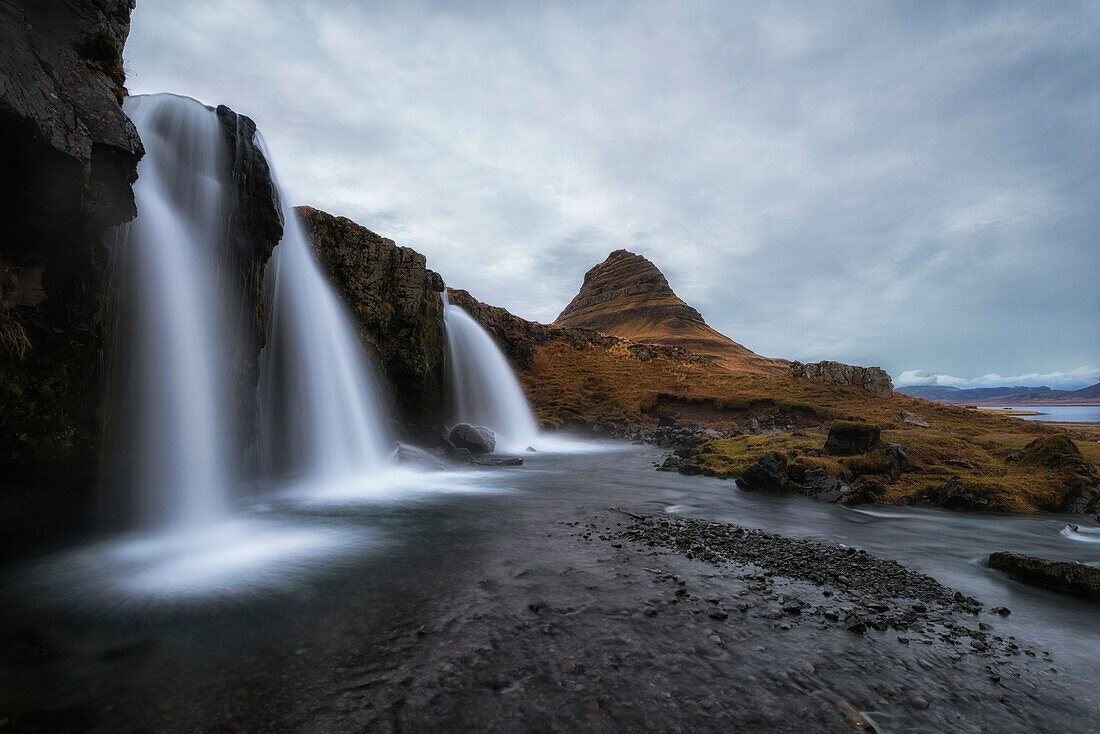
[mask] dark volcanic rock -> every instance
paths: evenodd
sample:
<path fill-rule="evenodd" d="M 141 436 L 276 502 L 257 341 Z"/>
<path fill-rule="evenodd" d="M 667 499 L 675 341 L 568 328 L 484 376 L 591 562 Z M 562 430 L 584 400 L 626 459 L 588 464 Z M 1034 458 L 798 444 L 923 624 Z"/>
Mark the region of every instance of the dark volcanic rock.
<path fill-rule="evenodd" d="M 458 449 L 466 449 L 475 454 L 485 454 L 494 452 L 496 443 L 495 434 L 488 428 L 466 424 L 459 424 L 450 430 L 448 438 L 449 442 Z"/>
<path fill-rule="evenodd" d="M 307 207 L 298 207 L 296 211 L 323 266 L 357 321 L 361 337 L 374 350 L 391 388 L 391 396 L 402 418 L 408 423 L 426 425 L 440 420 L 443 403 L 443 363 L 445 351 L 442 302 L 443 281 L 437 273 L 427 269 L 425 257 L 412 249 L 399 246 L 350 220 Z"/>
<path fill-rule="evenodd" d="M 877 426 L 863 423 L 836 420 L 832 422 L 824 447 L 825 451 L 830 454 L 843 456 L 867 453 L 879 442 L 880 430 Z"/>
<path fill-rule="evenodd" d="M 256 126 L 253 120 L 223 105 L 215 109 L 224 137 L 228 178 L 234 185 L 235 200 L 228 205 L 224 253 L 224 268 L 235 288 L 230 289 L 237 299 L 230 307 L 237 320 L 237 332 L 244 337 L 233 342 L 236 352 L 232 357 L 234 388 L 232 393 L 237 403 L 235 412 L 239 417 L 239 434 L 246 443 L 253 441 L 258 431 L 255 391 L 259 373 L 259 354 L 266 341 L 266 321 L 262 296 L 264 271 L 274 248 L 282 239 L 284 228 L 281 206 L 268 162 L 255 141 Z"/>
<path fill-rule="evenodd" d="M 787 476 L 787 464 L 786 457 L 775 451 L 768 453 L 755 464 L 745 471 L 736 481 L 739 488 L 748 491 L 756 491 L 776 493 L 790 493 L 796 488 Z"/>
<path fill-rule="evenodd" d="M 959 481 L 959 477 L 952 477 L 945 484 L 931 499 L 932 504 L 946 509 L 959 510 L 983 510 L 988 508 L 988 501 L 984 498 L 969 490 Z"/>
<path fill-rule="evenodd" d="M 1058 471 L 1063 478 L 1066 490 L 1059 507 L 1059 511 L 1100 516 L 1100 479 L 1094 466 L 1083 456 L 1075 443 L 1066 434 L 1061 433 L 1038 438 L 1006 457 L 1006 462 L 1014 462 L 1022 465 Z"/>
<path fill-rule="evenodd" d="M 1003 551 L 991 554 L 989 558 L 990 567 L 1006 572 L 1016 580 L 1030 584 L 1054 589 L 1094 599 L 1100 600 L 1100 569 L 1082 563 L 1054 561 L 1012 552 Z"/>
<path fill-rule="evenodd" d="M 103 241 L 108 229 L 135 216 L 131 185 L 143 150 L 136 131 L 119 104 L 125 95 L 122 50 L 129 28 L 130 0 L 103 0 L 83 3 L 45 0 L 30 2 L 0 2 L 0 278 L 0 465 L 9 502 L 25 488 L 33 508 L 24 516 L 14 507 L 9 518 L 26 531 L 87 513 L 100 447 L 103 330 L 108 254 Z"/>

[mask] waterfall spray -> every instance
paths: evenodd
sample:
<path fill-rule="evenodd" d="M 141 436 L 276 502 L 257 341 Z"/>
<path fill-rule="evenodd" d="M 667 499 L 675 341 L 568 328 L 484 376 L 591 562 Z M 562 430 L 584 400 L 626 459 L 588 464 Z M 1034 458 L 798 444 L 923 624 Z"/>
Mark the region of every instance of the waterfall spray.
<path fill-rule="evenodd" d="M 164 94 L 126 98 L 124 108 L 137 128 L 146 150 L 134 188 L 138 216 L 118 229 L 112 278 L 119 306 L 111 390 L 121 464 L 115 473 L 135 500 L 141 525 L 148 527 L 180 526 L 210 521 L 225 514 L 233 472 L 224 448 L 231 441 L 226 416 L 226 298 L 216 270 L 226 190 L 221 132 L 215 113 L 193 99 Z"/>
<path fill-rule="evenodd" d="M 488 333 L 468 314 L 460 307 L 446 302 L 445 307 L 445 328 L 447 347 L 446 373 L 448 390 L 457 421 L 490 428 L 496 433 L 498 446 L 505 451 L 519 452 L 534 443 L 538 435 L 537 427 L 521 387 L 504 355 Z"/>

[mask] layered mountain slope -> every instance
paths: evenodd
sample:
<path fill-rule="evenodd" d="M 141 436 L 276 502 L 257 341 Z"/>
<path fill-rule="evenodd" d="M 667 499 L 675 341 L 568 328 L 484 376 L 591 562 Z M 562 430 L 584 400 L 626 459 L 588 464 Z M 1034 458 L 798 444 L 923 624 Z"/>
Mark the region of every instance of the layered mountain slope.
<path fill-rule="evenodd" d="M 617 250 L 587 272 L 579 292 L 553 323 L 558 326 L 587 328 L 639 342 L 667 346 L 682 347 L 703 356 L 713 357 L 718 364 L 735 371 L 758 373 L 779 373 L 789 364 L 784 360 L 762 357 L 710 327 L 699 313 L 676 295 L 659 269 L 645 257 L 623 250 Z"/>

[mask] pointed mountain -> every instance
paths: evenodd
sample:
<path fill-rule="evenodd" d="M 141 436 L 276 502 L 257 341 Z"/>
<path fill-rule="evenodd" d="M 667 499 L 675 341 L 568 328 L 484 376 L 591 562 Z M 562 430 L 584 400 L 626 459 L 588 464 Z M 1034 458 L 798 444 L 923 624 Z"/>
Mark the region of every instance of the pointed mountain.
<path fill-rule="evenodd" d="M 677 297 L 660 270 L 645 257 L 623 250 L 617 250 L 587 272 L 579 292 L 553 323 L 567 327 L 583 327 L 644 343 L 683 347 L 695 353 L 714 357 L 718 363 L 732 370 L 763 373 L 783 372 L 788 363 L 784 360 L 762 357 L 708 326 L 699 312 Z"/>

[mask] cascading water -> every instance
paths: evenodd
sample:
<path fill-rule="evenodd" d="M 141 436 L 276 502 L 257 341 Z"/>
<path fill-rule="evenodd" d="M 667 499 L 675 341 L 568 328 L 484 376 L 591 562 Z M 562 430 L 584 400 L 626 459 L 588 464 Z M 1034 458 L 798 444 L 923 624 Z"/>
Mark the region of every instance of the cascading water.
<path fill-rule="evenodd" d="M 226 303 L 217 272 L 217 251 L 221 234 L 226 188 L 221 131 L 215 113 L 193 99 L 164 95 L 127 97 L 124 108 L 138 130 L 147 153 L 138 165 L 138 179 L 133 188 L 138 212 L 136 219 L 118 228 L 112 277 L 118 305 L 111 403 L 119 408 L 113 417 L 121 465 L 113 474 L 133 494 L 141 525 L 148 527 L 184 526 L 211 521 L 225 514 L 232 472 L 225 453 L 230 425 L 223 413 L 226 400 Z"/>
<path fill-rule="evenodd" d="M 285 226 L 284 237 L 273 253 L 264 287 L 267 304 L 268 340 L 261 357 L 260 404 L 262 459 L 266 473 L 280 475 L 288 474 L 315 479 L 329 479 L 368 474 L 388 464 L 390 441 L 382 421 L 383 409 L 371 376 L 372 370 L 348 315 L 318 268 L 297 218 L 279 191 Z"/>
<path fill-rule="evenodd" d="M 518 452 L 535 443 L 538 436 L 538 429 L 520 385 L 506 358 L 489 334 L 461 307 L 445 302 L 445 330 L 447 345 L 446 371 L 448 392 L 454 405 L 455 417 L 457 421 L 490 428 L 496 433 L 498 447 L 506 451 Z"/>

